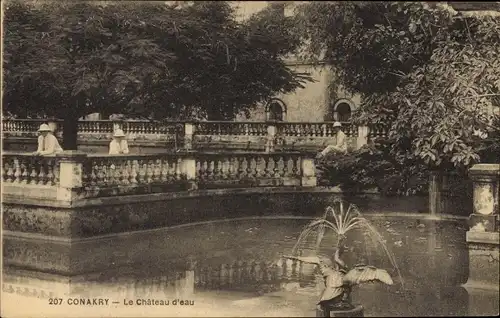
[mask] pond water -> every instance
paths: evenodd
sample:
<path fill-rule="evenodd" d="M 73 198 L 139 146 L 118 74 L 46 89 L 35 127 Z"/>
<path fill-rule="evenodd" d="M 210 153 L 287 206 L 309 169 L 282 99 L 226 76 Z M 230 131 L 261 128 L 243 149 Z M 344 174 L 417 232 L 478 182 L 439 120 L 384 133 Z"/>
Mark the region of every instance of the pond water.
<path fill-rule="evenodd" d="M 184 316 L 315 316 L 315 307 L 321 287 L 320 277 L 313 269 L 282 259 L 281 255 L 290 253 L 301 231 L 311 218 L 251 218 L 201 223 L 117 236 L 81 244 L 82 250 L 93 251 L 91 255 L 106 255 L 111 265 L 108 270 L 88 273 L 72 279 L 72 295 L 68 297 L 63 283 L 40 278 L 9 268 L 4 268 L 3 288 L 4 312 L 10 308 L 21 316 L 43 313 L 49 316 Z M 498 313 L 498 293 L 480 292 L 472 304 L 470 293 L 460 286 L 468 280 L 468 254 L 465 241 L 466 223 L 462 219 L 430 220 L 418 215 L 409 216 L 369 215 L 368 219 L 383 236 L 387 247 L 395 255 L 404 285 L 403 289 L 398 275 L 382 252 L 356 244 L 363 241 L 353 239 L 349 251 L 369 264 L 387 269 L 396 282 L 393 286 L 370 284 L 355 287 L 352 300 L 365 306 L 365 316 L 445 316 L 492 315 Z M 68 305 L 68 299 L 106 297 L 110 303 L 106 306 L 90 306 Z M 63 305 L 49 305 L 47 297 L 63 299 Z M 326 238 L 322 252 L 333 252 Z M 159 300 L 157 305 L 148 305 L 147 299 Z M 118 267 L 113 264 L 126 264 L 129 259 L 140 260 Z M 172 302 L 176 299 L 188 301 L 182 304 Z M 143 299 L 142 305 L 137 305 L 137 299 Z M 124 305 L 131 300 L 134 306 Z M 90 262 L 88 257 L 80 262 Z M 19 301 L 30 306 L 18 305 Z"/>

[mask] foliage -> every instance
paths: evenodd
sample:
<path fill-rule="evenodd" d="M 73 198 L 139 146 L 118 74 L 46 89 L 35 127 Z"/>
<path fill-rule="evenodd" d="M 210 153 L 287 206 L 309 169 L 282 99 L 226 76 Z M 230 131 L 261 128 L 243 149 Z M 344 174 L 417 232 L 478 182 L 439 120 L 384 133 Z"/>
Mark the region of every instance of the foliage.
<path fill-rule="evenodd" d="M 430 4 L 423 2 L 315 2 L 300 6 L 297 16 L 296 30 L 308 44 L 303 54 L 305 58 L 322 59 L 331 65 L 339 85 L 352 92 L 359 92 L 364 101 L 354 119 L 359 123 L 383 125 L 388 129 L 392 156 L 421 159 L 429 168 L 450 169 L 463 169 L 478 161 L 499 160 L 485 157 L 485 148 L 498 149 L 498 115 L 491 115 L 487 110 L 500 105 L 500 24 L 500 17 L 491 15 L 465 16 L 442 4 Z"/>
<path fill-rule="evenodd" d="M 344 192 L 357 193 L 367 190 L 376 189 L 383 195 L 404 195 L 425 194 L 427 190 L 426 183 L 428 179 L 428 170 L 416 160 L 407 160 L 399 161 L 396 159 L 404 159 L 392 156 L 390 152 L 390 146 L 387 142 L 367 145 L 344 156 L 327 157 L 319 163 L 320 177 L 320 184 L 332 186 L 339 186 Z"/>
<path fill-rule="evenodd" d="M 11 1 L 5 6 L 4 51 L 5 86 L 3 103 L 6 111 L 26 116 L 30 114 L 74 119 L 94 112 L 100 112 L 104 114 L 121 113 L 132 116 L 159 119 L 191 116 L 194 112 L 210 119 L 231 119 L 238 113 L 249 109 L 280 92 L 289 92 L 311 79 L 308 75 L 297 73 L 287 68 L 280 56 L 294 49 L 298 40 L 289 40 L 287 32 L 279 33 L 268 31 L 267 26 L 279 25 L 287 20 L 274 15 L 260 15 L 243 24 L 234 20 L 232 7 L 226 2 L 196 2 L 185 5 L 166 5 L 162 2 L 93 2 L 41 2 Z"/>

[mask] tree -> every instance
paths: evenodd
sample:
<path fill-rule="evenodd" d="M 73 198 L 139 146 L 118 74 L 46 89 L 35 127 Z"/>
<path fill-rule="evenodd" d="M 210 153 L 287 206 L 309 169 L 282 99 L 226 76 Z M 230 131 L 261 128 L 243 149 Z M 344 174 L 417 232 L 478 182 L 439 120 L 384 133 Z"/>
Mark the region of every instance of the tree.
<path fill-rule="evenodd" d="M 498 16 L 464 16 L 445 4 L 430 5 L 423 2 L 324 2 L 306 4 L 297 9 L 296 32 L 308 43 L 303 57 L 321 59 L 331 65 L 336 77 L 336 83 L 350 91 L 362 94 L 363 103 L 354 117 L 358 123 L 383 125 L 388 130 L 393 154 L 402 163 L 423 161 L 429 168 L 450 169 L 463 169 L 478 161 L 498 160 L 498 156 L 486 156 L 500 144 L 498 116 L 487 112 L 500 104 L 500 33 Z"/>
<path fill-rule="evenodd" d="M 300 74 L 288 69 L 280 58 L 280 54 L 294 49 L 295 42 L 282 39 L 277 46 L 273 40 L 285 35 L 264 33 L 254 28 L 255 22 L 239 23 L 235 21 L 231 7 L 225 2 L 195 2 L 189 6 L 169 5 L 158 2 L 137 3 L 77 2 L 9 2 L 5 8 L 4 48 L 5 54 L 4 65 L 6 86 L 3 103 L 6 111 L 25 116 L 29 114 L 64 118 L 64 136 L 63 145 L 65 149 L 76 149 L 76 122 L 79 117 L 95 112 L 107 114 L 118 113 L 154 119 L 187 118 L 195 111 L 210 119 L 231 119 L 238 113 L 249 109 L 280 92 L 290 92 L 310 79 L 307 74 Z M 270 19 L 260 19 L 261 23 L 271 23 Z"/>

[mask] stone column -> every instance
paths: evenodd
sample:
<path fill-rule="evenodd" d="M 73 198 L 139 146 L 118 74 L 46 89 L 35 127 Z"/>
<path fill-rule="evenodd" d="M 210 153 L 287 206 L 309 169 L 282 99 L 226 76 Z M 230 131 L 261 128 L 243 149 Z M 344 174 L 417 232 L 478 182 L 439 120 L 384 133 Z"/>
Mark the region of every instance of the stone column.
<path fill-rule="evenodd" d="M 469 218 L 469 230 L 466 234 L 466 239 L 469 251 L 469 278 L 467 282 L 464 286 L 468 289 L 476 287 L 483 289 L 490 289 L 499 290 L 500 269 L 499 264 L 499 199 L 500 177 L 500 164 L 477 164 L 470 169 L 469 175 L 473 182 L 473 212 Z"/>
<path fill-rule="evenodd" d="M 198 188 L 196 180 L 196 159 L 194 155 L 194 152 L 188 152 L 184 158 L 182 159 L 181 170 L 181 174 L 186 177 L 187 185 L 187 190 L 190 191 L 195 190 Z"/>
<path fill-rule="evenodd" d="M 194 123 L 190 122 L 186 122 L 184 125 L 184 148 L 185 150 L 189 150 L 193 149 L 193 139 L 195 131 L 195 127 Z"/>
<path fill-rule="evenodd" d="M 302 158 L 301 163 L 301 169 L 302 173 L 301 184 L 302 187 L 313 187 L 317 186 L 317 182 L 315 162 L 314 159 L 310 158 Z"/>
<path fill-rule="evenodd" d="M 276 140 L 276 136 L 277 128 L 275 123 L 273 122 L 268 122 L 267 131 L 267 138 L 265 151 L 269 153 L 270 152 L 274 152 L 275 150 Z"/>
<path fill-rule="evenodd" d="M 82 179 L 82 164 L 87 155 L 84 153 L 69 150 L 71 151 L 66 151 L 56 154 L 56 158 L 60 158 L 59 182 L 59 186 L 57 190 L 57 200 L 70 205 L 77 198 L 78 194 L 77 190 L 83 186 Z"/>
<path fill-rule="evenodd" d="M 358 131 L 357 142 L 356 146 L 358 150 L 359 149 L 368 143 L 369 126 L 358 126 Z"/>

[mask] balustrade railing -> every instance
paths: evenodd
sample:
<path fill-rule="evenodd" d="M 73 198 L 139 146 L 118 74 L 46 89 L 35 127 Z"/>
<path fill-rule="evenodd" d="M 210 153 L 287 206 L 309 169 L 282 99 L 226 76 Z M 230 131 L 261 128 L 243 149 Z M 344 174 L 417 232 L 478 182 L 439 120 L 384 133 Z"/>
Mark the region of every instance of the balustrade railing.
<path fill-rule="evenodd" d="M 368 137 L 371 139 L 376 138 L 384 138 L 388 137 L 388 128 L 381 124 L 373 124 L 369 126 L 369 133 Z"/>
<path fill-rule="evenodd" d="M 63 122 L 59 120 L 33 119 L 2 119 L 2 129 L 3 133 L 7 133 L 11 135 L 17 136 L 21 136 L 34 137 L 38 135 L 38 130 L 41 124 L 52 122 Z"/>
<path fill-rule="evenodd" d="M 8 155 L 4 155 L 2 162 L 2 179 L 5 184 L 16 184 L 21 185 L 25 184 L 34 185 L 55 186 L 59 185 L 59 181 L 60 159 L 54 156 L 48 156 L 44 157 L 23 153 L 11 153 Z"/>
<path fill-rule="evenodd" d="M 118 155 L 114 156 L 104 155 L 88 155 L 82 166 L 82 184 L 87 196 L 96 196 L 126 194 L 131 192 L 138 193 L 147 193 L 171 190 L 179 190 L 185 180 L 185 174 L 182 170 L 182 156 L 176 152 L 171 154 L 151 155 Z"/>
<path fill-rule="evenodd" d="M 24 153 L 3 152 L 2 174 L 4 185 L 13 184 L 23 184 L 61 187 L 73 191 L 78 198 L 112 196 L 130 194 L 154 193 L 214 188 L 265 186 L 314 186 L 316 181 L 313 160 L 309 155 L 291 152 L 259 153 L 232 153 L 178 152 L 136 155 L 102 155 L 78 153 L 69 151 L 53 156 L 42 157 Z"/>
<path fill-rule="evenodd" d="M 314 265 L 305 270 L 303 264 L 295 260 L 280 258 L 277 262 L 257 260 L 249 260 L 245 261 L 241 260 L 216 266 L 210 266 L 200 267 L 195 269 L 195 287 L 199 289 L 217 289 L 254 291 L 258 289 L 266 288 L 272 290 L 279 290 L 283 283 L 296 282 L 312 281 L 315 267 Z"/>
<path fill-rule="evenodd" d="M 219 121 L 205 121 L 201 122 L 195 122 L 195 133 L 202 135 L 234 135 L 257 136 L 267 136 L 267 131 L 268 123 L 264 122 L 241 122 Z"/>
<path fill-rule="evenodd" d="M 91 151 L 106 152 L 106 145 L 101 143 L 92 144 L 91 140 L 110 140 L 114 131 L 119 128 L 124 131 L 131 147 L 141 147 L 143 141 L 148 148 L 150 153 L 156 148 L 162 148 L 161 152 L 170 149 L 183 149 L 187 150 L 198 149 L 212 149 L 265 150 L 271 152 L 277 150 L 318 150 L 323 148 L 331 142 L 331 137 L 335 136 L 334 122 L 248 122 L 202 121 L 194 122 L 171 121 L 161 122 L 138 120 L 115 121 L 109 120 L 85 120 L 78 123 L 79 142 L 89 142 L 86 147 L 91 146 Z M 60 139 L 62 132 L 62 120 L 45 121 L 41 119 L 3 119 L 2 126 L 4 134 L 6 149 L 26 149 L 26 145 L 18 144 L 20 140 L 14 139 L 9 143 L 9 136 L 22 137 L 35 138 L 40 124 L 45 122 L 52 126 Z M 348 136 L 348 149 L 357 149 L 375 138 L 387 138 L 387 129 L 383 125 L 373 124 L 368 127 L 355 125 L 350 122 L 342 122 L 342 130 Z"/>
<path fill-rule="evenodd" d="M 196 175 L 198 183 L 207 187 L 216 187 L 222 184 L 228 186 L 246 184 L 250 186 L 266 184 L 273 185 L 292 185 L 294 182 L 300 185 L 301 169 L 301 158 L 300 154 L 288 153 L 232 153 L 228 154 L 220 153 L 203 153 L 203 156 L 196 157 Z"/>
<path fill-rule="evenodd" d="M 112 134 L 114 130 L 114 126 L 112 121 L 106 120 L 95 120 L 91 121 L 79 121 L 78 124 L 78 132 L 83 134 L 90 133 L 97 133 Z M 57 129 L 62 131 L 62 128 Z"/>
<path fill-rule="evenodd" d="M 302 123 L 304 122 L 276 122 L 275 124 L 277 127 L 277 133 L 282 136 L 307 137 L 331 137 L 335 135 L 335 131 L 333 127 L 334 122 Z M 358 132 L 358 127 L 349 122 L 342 122 L 342 129 L 348 137 L 353 137 L 357 136 Z"/>
<path fill-rule="evenodd" d="M 277 132 L 283 136 L 296 137 L 330 137 L 334 135 L 333 122 L 248 122 L 226 121 L 200 121 L 192 123 L 194 126 L 194 133 L 198 135 L 210 135 L 223 136 L 227 135 L 242 136 L 268 136 L 268 126 L 276 126 Z M 133 135 L 182 135 L 185 130 L 184 126 L 188 123 L 180 121 L 162 122 L 139 120 L 114 121 L 110 120 L 82 120 L 78 122 L 78 130 L 80 134 L 111 134 L 117 128 L 123 129 L 125 133 Z M 62 132 L 62 120 L 24 119 L 3 119 L 2 124 L 2 129 L 4 133 L 11 134 L 19 134 L 27 136 L 35 136 L 41 123 L 56 123 L 58 132 Z M 358 133 L 358 127 L 349 122 L 342 122 L 344 132 L 348 137 L 355 137 Z M 376 136 L 385 134 L 379 125 L 373 125 L 371 130 Z"/>

